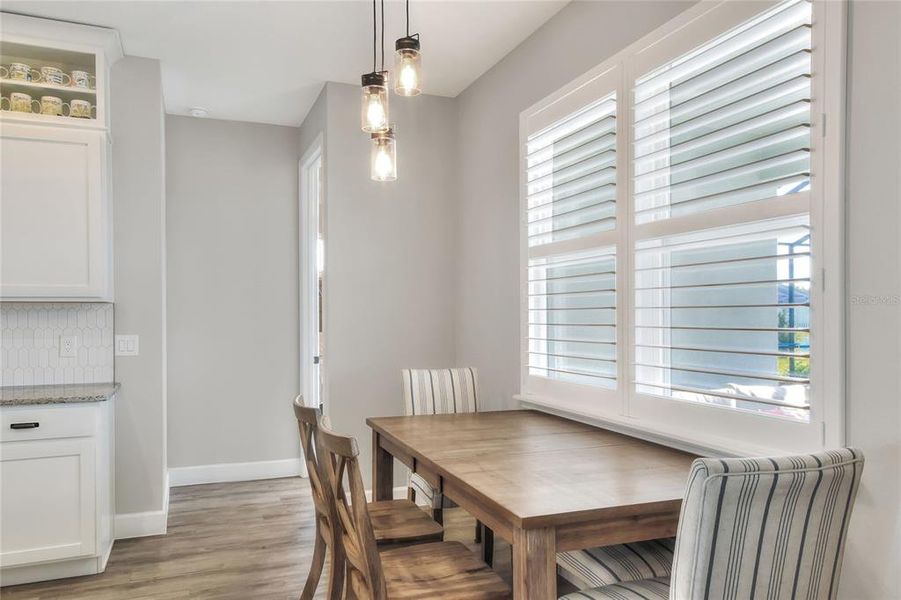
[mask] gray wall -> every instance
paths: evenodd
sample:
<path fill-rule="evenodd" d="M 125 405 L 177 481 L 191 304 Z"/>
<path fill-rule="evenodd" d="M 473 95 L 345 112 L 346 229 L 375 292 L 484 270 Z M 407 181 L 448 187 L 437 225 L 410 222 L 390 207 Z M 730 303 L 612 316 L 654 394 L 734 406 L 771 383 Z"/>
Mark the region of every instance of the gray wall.
<path fill-rule="evenodd" d="M 326 151 L 327 107 L 328 86 L 324 84 L 320 93 L 316 101 L 307 114 L 299 130 L 298 141 L 298 155 L 303 156 L 305 152 L 309 149 L 319 135 L 322 135 L 322 156 L 325 157 Z M 324 158 L 323 157 L 323 171 L 326 167 Z M 327 183 L 324 180 L 322 184 Z"/>
<path fill-rule="evenodd" d="M 169 467 L 176 467 L 296 458 L 299 454 L 296 428 L 292 421 L 291 402 L 298 391 L 298 290 L 297 187 L 298 163 L 297 128 L 167 116 L 167 196 L 169 347 Z"/>
<path fill-rule="evenodd" d="M 326 407 L 335 428 L 359 438 L 366 480 L 370 466 L 370 432 L 364 423 L 367 416 L 403 414 L 400 369 L 407 367 L 445 367 L 454 365 L 454 303 L 455 211 L 453 151 L 456 133 L 454 100 L 424 95 L 413 99 L 391 98 L 391 115 L 398 128 L 398 181 L 380 184 L 369 179 L 369 137 L 359 129 L 359 87 L 329 83 L 301 130 L 302 152 L 319 131 L 325 130 L 325 164 L 327 188 L 325 369 L 328 377 Z"/>
<path fill-rule="evenodd" d="M 901 247 L 899 243 L 901 148 L 901 120 L 897 111 L 901 103 L 901 2 L 852 2 L 850 6 L 848 104 L 847 207 L 847 289 L 849 296 L 847 319 L 847 442 L 864 450 L 867 461 L 851 527 L 840 598 L 901 598 L 901 491 L 901 410 L 901 386 L 899 380 L 901 323 L 898 300 L 901 295 Z"/>
<path fill-rule="evenodd" d="M 457 195 L 458 215 L 456 325 L 456 362 L 479 367 L 482 395 L 487 406 L 502 408 L 513 406 L 512 396 L 519 388 L 519 207 L 518 173 L 519 113 L 691 6 L 692 2 L 660 1 L 572 2 L 458 96 L 459 128 Z"/>
<path fill-rule="evenodd" d="M 166 317 L 165 294 L 166 274 L 165 251 L 165 141 L 163 119 L 164 113 L 159 60 L 127 57 L 113 65 L 111 76 L 111 124 L 115 140 L 112 148 L 115 276 L 115 332 L 140 335 L 140 356 L 115 358 L 115 375 L 122 385 L 116 408 L 116 499 L 118 514 L 164 510 L 166 458 Z"/>
<path fill-rule="evenodd" d="M 899 333 L 899 253 L 899 137 L 899 33 L 901 6 L 898 2 L 851 2 L 849 41 L 848 286 L 849 296 L 888 298 L 865 304 L 848 303 L 847 442 L 863 449 L 868 460 L 851 529 L 840 598 L 889 598 L 901 595 L 898 570 L 901 529 L 899 486 L 899 396 Z M 457 300 L 457 362 L 481 368 L 483 393 L 497 408 L 513 406 L 512 396 L 518 389 L 518 198 L 517 175 L 518 113 L 686 9 L 691 3 L 661 2 L 572 2 L 458 97 L 459 125 Z M 598 35 L 598 26 L 616 23 Z"/>

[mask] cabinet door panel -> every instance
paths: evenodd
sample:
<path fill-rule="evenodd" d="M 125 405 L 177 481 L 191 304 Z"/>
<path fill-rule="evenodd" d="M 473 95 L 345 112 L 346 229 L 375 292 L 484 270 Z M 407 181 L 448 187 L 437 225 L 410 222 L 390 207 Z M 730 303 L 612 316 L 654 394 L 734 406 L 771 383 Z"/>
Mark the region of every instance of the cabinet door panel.
<path fill-rule="evenodd" d="M 102 299 L 106 293 L 108 274 L 105 210 L 103 184 L 105 142 L 102 132 L 73 130 L 35 126 L 4 124 L 0 132 L 0 152 L 2 159 L 0 222 L 0 280 L 3 298 L 71 298 Z"/>
<path fill-rule="evenodd" d="M 0 521 L 4 525 L 0 534 L 0 566 L 5 567 L 95 554 L 95 477 L 94 442 L 92 438 L 71 438 L 2 443 L 0 462 Z"/>

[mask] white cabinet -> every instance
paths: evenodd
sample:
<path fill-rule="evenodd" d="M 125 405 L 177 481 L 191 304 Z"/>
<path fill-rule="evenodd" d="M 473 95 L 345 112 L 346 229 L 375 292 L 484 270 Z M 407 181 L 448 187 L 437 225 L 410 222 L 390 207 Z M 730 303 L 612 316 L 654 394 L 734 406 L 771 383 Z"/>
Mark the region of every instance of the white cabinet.
<path fill-rule="evenodd" d="M 0 493 L 0 521 L 3 525 L 0 562 L 4 567 L 94 555 L 96 547 L 94 527 L 95 517 L 95 452 L 93 438 L 25 441 L 3 445 L 3 455 L 0 459 L 0 479 L 3 483 Z"/>
<path fill-rule="evenodd" d="M 107 155 L 106 133 L 101 131 L 3 122 L 0 126 L 0 244 L 0 295 L 4 299 L 106 300 L 110 298 L 111 263 L 109 210 L 106 199 Z"/>
<path fill-rule="evenodd" d="M 25 94 L 35 102 L 17 104 L 18 110 L 0 110 L 0 300 L 33 301 L 112 301 L 112 225 L 109 195 L 109 67 L 122 55 L 118 37 L 112 30 L 4 13 L 0 26 L 0 62 L 27 64 L 32 71 L 18 79 L 0 79 L 0 92 L 7 100 L 14 94 Z M 45 113 L 40 100 L 48 96 L 67 104 L 78 102 L 91 106 L 89 112 L 81 117 Z M 92 74 L 83 87 L 44 81 L 37 73 L 49 66 L 68 74 L 77 71 Z"/>
<path fill-rule="evenodd" d="M 112 440 L 114 399 L 95 403 L 0 407 L 0 546 L 0 578 L 3 586 L 49 579 L 102 572 L 111 549 L 114 517 Z"/>

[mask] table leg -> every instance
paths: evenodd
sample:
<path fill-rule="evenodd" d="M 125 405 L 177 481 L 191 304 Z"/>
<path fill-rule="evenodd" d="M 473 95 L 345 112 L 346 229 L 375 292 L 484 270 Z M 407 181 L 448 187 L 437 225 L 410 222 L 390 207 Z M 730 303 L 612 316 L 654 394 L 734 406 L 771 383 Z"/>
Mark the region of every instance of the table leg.
<path fill-rule="evenodd" d="M 373 443 L 372 452 L 373 501 L 389 500 L 393 499 L 393 479 L 394 457 L 380 445 L 380 435 L 375 431 L 373 431 L 372 439 Z"/>
<path fill-rule="evenodd" d="M 557 598 L 556 587 L 556 537 L 554 528 L 539 528 L 541 529 L 514 530 L 513 551 L 513 600 L 553 600 Z"/>

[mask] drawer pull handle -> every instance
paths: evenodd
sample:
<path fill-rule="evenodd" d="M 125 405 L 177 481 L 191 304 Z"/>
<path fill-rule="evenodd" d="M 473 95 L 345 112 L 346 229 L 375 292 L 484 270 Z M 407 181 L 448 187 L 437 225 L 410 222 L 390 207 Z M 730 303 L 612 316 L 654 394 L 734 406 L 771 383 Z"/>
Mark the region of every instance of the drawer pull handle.
<path fill-rule="evenodd" d="M 20 429 L 33 429 L 39 427 L 39 422 L 24 422 L 22 423 L 13 423 L 10 425 L 11 429 L 17 430 Z"/>

